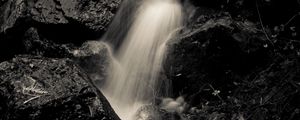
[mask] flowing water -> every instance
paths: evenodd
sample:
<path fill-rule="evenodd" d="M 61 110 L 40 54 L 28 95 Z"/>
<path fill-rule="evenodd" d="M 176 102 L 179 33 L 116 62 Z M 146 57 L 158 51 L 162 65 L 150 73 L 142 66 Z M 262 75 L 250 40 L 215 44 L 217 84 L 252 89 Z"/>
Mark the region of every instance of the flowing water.
<path fill-rule="evenodd" d="M 132 16 L 132 21 L 130 22 L 130 26 L 126 25 L 126 35 L 123 35 L 122 43 L 117 50 L 113 54 L 113 61 L 110 68 L 108 77 L 102 88 L 102 91 L 109 101 L 117 114 L 124 120 L 132 120 L 134 114 L 140 106 L 147 104 L 151 104 L 156 96 L 159 94 L 160 89 L 164 88 L 167 89 L 167 86 L 160 86 L 161 81 L 158 78 L 161 73 L 161 69 L 166 49 L 166 42 L 176 34 L 176 29 L 181 28 L 182 18 L 182 13 L 181 6 L 177 0 L 142 0 L 137 8 Z M 118 30 L 114 29 L 115 34 Z"/>

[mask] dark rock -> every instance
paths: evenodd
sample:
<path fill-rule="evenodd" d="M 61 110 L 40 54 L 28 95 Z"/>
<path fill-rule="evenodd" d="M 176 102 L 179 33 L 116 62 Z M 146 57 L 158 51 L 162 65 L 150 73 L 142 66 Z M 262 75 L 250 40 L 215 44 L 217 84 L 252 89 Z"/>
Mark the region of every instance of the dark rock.
<path fill-rule="evenodd" d="M 90 79 L 75 65 L 68 59 L 52 59 L 37 57 L 23 56 L 19 56 L 10 61 L 2 62 L 0 65 L 0 96 L 1 100 L 0 105 L 0 118 L 3 120 L 12 120 L 29 119 L 36 120 L 40 119 L 51 120 L 57 119 L 92 120 L 104 119 L 111 120 L 119 119 L 110 106 L 107 100 L 97 88 L 92 84 Z"/>
<path fill-rule="evenodd" d="M 25 24 L 21 24 L 25 21 L 27 21 L 27 7 L 25 1 L 21 0 L 8 0 L 10 1 L 6 1 L 1 4 L 0 9 L 0 43 L 1 41 L 0 48 L 0 57 L 1 55 L 0 61 L 11 59 L 15 54 L 20 53 L 24 50 L 23 49 L 22 41 L 20 40 L 23 34 L 27 29 L 23 29 L 29 25 Z M 12 31 L 13 28 L 17 28 L 13 30 Z"/>
<path fill-rule="evenodd" d="M 82 25 L 92 30 L 97 31 L 105 30 L 113 17 L 118 7 L 122 0 L 101 1 L 83 0 L 85 1 L 73 0 L 39 0 L 35 1 L 29 0 L 30 1 L 18 0 L 13 0 L 11 1 L 6 1 L 1 7 L 1 22 L 0 20 L 1 29 L 0 33 L 4 32 L 15 27 L 16 21 L 24 17 L 30 17 L 34 21 L 39 23 L 48 24 L 67 24 Z M 26 21 L 20 21 L 24 24 L 29 23 Z"/>
<path fill-rule="evenodd" d="M 0 37 L 1 41 L 0 48 L 1 61 L 11 59 L 14 55 L 24 53 L 25 47 L 22 42 L 23 35 L 31 26 L 37 29 L 39 35 L 48 40 L 58 44 L 67 44 L 72 43 L 79 46 L 80 45 L 87 40 L 94 40 L 99 38 L 103 34 L 113 17 L 116 12 L 121 0 L 100 1 L 88 0 L 42 0 L 12 0 L 8 1 L 3 1 L 0 8 Z M 11 51 L 8 53 L 5 51 Z"/>
<path fill-rule="evenodd" d="M 195 7 L 193 15 L 187 19 L 187 23 L 178 38 L 170 40 L 165 69 L 167 77 L 172 81 L 174 97 L 181 95 L 185 97 L 188 104 L 196 107 L 191 107 L 191 112 L 184 113 L 185 118 L 193 120 L 198 119 L 208 120 L 213 119 L 262 119 L 298 119 L 299 115 L 299 102 L 294 102 L 299 100 L 299 81 L 299 41 L 297 37 L 299 22 L 297 24 L 299 7 L 298 1 L 281 2 L 276 0 L 262 0 L 252 1 L 242 0 L 225 2 L 217 0 L 207 1 L 207 4 L 200 4 L 202 1 L 191 0 Z M 226 6 L 231 5 L 235 5 L 229 2 L 239 3 L 237 2 L 243 2 L 229 10 Z M 279 9 L 284 6 L 290 6 L 290 8 L 283 10 Z M 285 25 L 279 25 L 288 22 L 284 20 L 291 20 Z M 275 19 L 282 14 L 282 18 Z M 273 14 L 276 10 L 278 14 Z M 220 1 L 215 3 L 212 1 Z M 224 7 L 216 7 L 220 5 Z M 293 37 L 291 33 L 295 33 Z"/>
<path fill-rule="evenodd" d="M 101 86 L 107 76 L 107 69 L 112 60 L 111 55 L 111 51 L 108 45 L 102 42 L 98 41 L 90 41 L 86 42 L 79 48 L 72 51 L 74 60 L 90 77 L 97 86 Z"/>
<path fill-rule="evenodd" d="M 69 0 L 59 0 L 60 4 L 61 4 L 61 8 L 64 12 L 65 16 L 70 19 L 73 19 L 82 23 L 89 28 L 96 31 L 103 30 L 105 30 L 112 19 L 118 7 L 122 0 L 99 1 L 83 0 L 85 1 L 79 0 L 75 1 L 73 0 L 67 1 Z"/>
<path fill-rule="evenodd" d="M 258 21 L 257 17 L 256 4 L 256 0 L 189 0 L 193 5 L 200 8 L 201 9 L 209 9 L 220 12 L 221 11 L 229 12 L 232 17 L 238 19 L 249 19 L 253 21 Z"/>
<path fill-rule="evenodd" d="M 226 91 L 232 87 L 234 81 L 239 81 L 250 73 L 264 67 L 269 64 L 269 63 L 272 58 L 272 45 L 264 35 L 263 33 L 257 30 L 255 25 L 248 21 L 235 21 L 228 17 L 221 17 L 213 18 L 202 24 L 193 24 L 200 27 L 192 28 L 193 29 L 188 28 L 184 30 L 180 38 L 170 41 L 169 46 L 169 50 L 165 66 L 167 75 L 170 80 L 172 80 L 175 96 L 179 96 L 180 94 L 187 95 L 197 94 L 202 88 L 203 85 L 211 89 L 213 89 L 206 84 L 210 84 L 213 86 L 217 86 L 216 90 Z M 215 97 L 211 94 L 215 91 L 211 90 L 209 94 L 216 99 L 218 99 L 216 95 Z M 222 93 L 221 94 L 225 95 L 228 93 Z"/>
<path fill-rule="evenodd" d="M 201 9 L 211 9 L 217 11 L 223 11 L 228 12 L 231 16 L 232 18 L 237 19 L 245 19 L 249 20 L 253 22 L 261 22 L 261 23 L 264 27 L 273 29 L 273 28 L 277 26 L 277 27 L 281 25 L 287 28 L 290 27 L 294 27 L 298 28 L 300 26 L 299 19 L 300 4 L 299 0 L 284 1 L 278 0 L 189 0 L 193 5 L 200 8 Z M 299 34 L 296 38 L 296 40 L 300 38 Z M 300 30 L 298 29 L 297 30 L 298 33 Z M 289 37 L 293 37 L 290 34 Z M 284 8 L 286 9 L 281 9 Z"/>
<path fill-rule="evenodd" d="M 101 1 L 83 0 L 85 1 L 79 0 L 39 0 L 35 2 L 34 2 L 32 7 L 30 11 L 31 14 L 33 19 L 34 20 L 41 23 L 50 24 L 64 24 L 73 22 L 77 22 L 83 25 L 92 30 L 97 31 L 103 30 L 107 27 L 118 7 L 121 1 L 122 0 Z"/>
<path fill-rule="evenodd" d="M 26 1 L 22 0 L 10 0 L 1 5 L 0 12 L 1 12 L 0 19 L 0 33 L 4 33 L 8 31 L 10 29 L 14 27 L 18 26 L 17 23 L 18 22 L 23 18 L 27 16 L 27 13 L 26 15 L 27 10 Z"/>
<path fill-rule="evenodd" d="M 42 36 L 38 33 L 37 29 L 33 28 L 29 28 L 26 32 L 23 38 L 23 43 L 25 47 L 25 52 L 28 54 L 36 56 L 41 56 L 55 58 L 70 58 L 74 60 L 76 64 L 78 64 L 98 86 L 101 86 L 104 80 L 107 75 L 107 69 L 111 60 L 109 47 L 105 43 L 98 41 L 88 41 L 84 43 L 83 43 L 81 47 L 77 47 L 72 44 L 58 44 L 48 40 Z"/>
<path fill-rule="evenodd" d="M 135 120 L 181 120 L 185 119 L 179 114 L 178 113 L 174 113 L 168 112 L 164 110 L 159 108 L 159 107 L 152 105 L 146 105 L 144 106 L 143 106 L 139 109 L 135 115 Z"/>
<path fill-rule="evenodd" d="M 42 36 L 41 36 L 37 30 L 37 29 L 32 27 L 26 31 L 23 38 L 23 42 L 25 49 L 25 53 L 37 56 L 51 57 L 54 58 L 63 58 L 72 57 L 73 55 L 72 51 L 76 48 L 73 44 L 58 44 L 48 40 Z"/>
<path fill-rule="evenodd" d="M 0 0 L 0 6 L 1 6 L 8 0 Z"/>

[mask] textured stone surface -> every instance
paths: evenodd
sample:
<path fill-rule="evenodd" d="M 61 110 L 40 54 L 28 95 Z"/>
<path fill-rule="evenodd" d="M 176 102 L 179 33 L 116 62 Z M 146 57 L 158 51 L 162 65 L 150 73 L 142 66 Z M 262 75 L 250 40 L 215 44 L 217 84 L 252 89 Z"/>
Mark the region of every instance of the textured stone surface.
<path fill-rule="evenodd" d="M 228 119 L 259 119 L 263 120 L 274 119 L 288 119 L 295 120 L 299 118 L 299 103 L 294 101 L 299 101 L 299 81 L 299 34 L 299 21 L 299 1 L 293 1 L 285 2 L 274 0 L 269 1 L 265 0 L 252 1 L 248 0 L 227 1 L 217 0 L 208 1 L 202 0 L 190 0 L 194 8 L 191 9 L 186 20 L 186 26 L 182 29 L 178 38 L 170 40 L 166 63 L 164 67 L 168 79 L 172 81 L 174 97 L 184 96 L 190 107 L 183 113 L 186 118 L 192 120 L 209 120 L 213 119 L 217 120 Z M 285 6 L 289 6 L 288 9 L 280 10 Z M 284 16 L 279 18 L 278 16 Z"/>
<path fill-rule="evenodd" d="M 98 41 L 88 41 L 84 43 L 79 47 L 77 47 L 71 44 L 58 44 L 48 40 L 39 34 L 38 30 L 37 29 L 32 27 L 26 31 L 24 37 L 21 39 L 23 39 L 23 43 L 25 47 L 25 52 L 28 54 L 36 56 L 41 56 L 55 58 L 66 58 L 66 57 L 70 58 L 75 61 L 75 63 L 79 65 L 89 76 L 97 85 L 101 86 L 104 80 L 107 75 L 107 67 L 110 63 L 111 59 L 111 55 L 109 47 L 105 43 Z"/>
<path fill-rule="evenodd" d="M 25 49 L 26 49 L 22 42 L 23 37 L 26 32 L 29 28 L 34 27 L 38 32 L 39 36 L 41 36 L 49 41 L 60 44 L 75 44 L 79 46 L 87 40 L 95 40 L 99 38 L 106 30 L 109 24 L 113 18 L 122 0 L 105 0 L 107 1 L 99 0 L 10 0 L 8 1 L 1 1 L 0 8 L 0 57 L 1 55 L 0 61 L 9 59 L 13 57 L 13 55 L 20 54 L 24 53 Z M 10 51 L 9 53 L 5 51 Z"/>
<path fill-rule="evenodd" d="M 254 71 L 258 68 L 263 67 L 268 64 L 272 56 L 270 47 L 271 45 L 262 32 L 258 31 L 253 23 L 246 21 L 243 22 L 235 21 L 228 17 L 216 17 L 202 23 L 201 22 L 194 25 L 195 28 L 191 28 L 184 30 L 180 37 L 174 40 L 171 40 L 169 44 L 169 51 L 166 62 L 167 74 L 175 86 L 173 86 L 174 90 L 177 95 L 181 93 L 187 94 L 196 93 L 203 85 L 208 84 L 216 85 L 220 89 L 222 90 L 231 86 L 233 81 L 239 80 L 248 73 Z M 195 27 L 198 24 L 199 27 Z"/>
<path fill-rule="evenodd" d="M 57 58 L 72 57 L 73 55 L 72 50 L 76 48 L 73 44 L 59 44 L 55 43 L 52 41 L 48 40 L 39 34 L 38 30 L 36 28 L 32 27 L 25 32 L 25 33 L 22 39 L 23 41 L 22 40 L 25 49 L 24 52 L 31 55 L 48 57 Z"/>
<path fill-rule="evenodd" d="M 72 51 L 74 61 L 86 72 L 97 86 L 102 86 L 103 83 L 108 73 L 107 74 L 109 64 L 111 64 L 112 60 L 112 59 L 109 47 L 105 43 L 97 41 L 90 41 L 86 42 L 79 48 Z"/>
<path fill-rule="evenodd" d="M 68 59 L 53 59 L 25 56 L 19 56 L 10 61 L 2 62 L 0 65 L 0 107 L 0 118 L 3 120 L 9 120 L 32 119 L 36 120 L 40 119 L 51 120 L 57 119 L 92 120 L 117 120 L 118 118 L 101 92 L 95 88 L 90 79 L 75 65 Z"/>
<path fill-rule="evenodd" d="M 2 3 L 0 8 L 1 16 L 0 15 L 1 21 L 0 23 L 1 27 L 1 33 L 6 31 L 14 27 L 19 27 L 15 25 L 18 19 L 25 17 L 31 18 L 34 21 L 45 24 L 72 24 L 70 23 L 79 24 L 85 26 L 90 29 L 97 31 L 104 30 L 107 26 L 113 17 L 121 1 L 122 0 L 114 0 L 106 1 L 98 0 L 100 1 L 86 0 L 82 1 L 78 0 L 39 0 L 35 1 L 29 0 L 30 1 L 18 0 L 11 0 Z M 21 21 L 23 25 L 28 21 Z"/>
<path fill-rule="evenodd" d="M 1 12 L 0 17 L 0 33 L 6 32 L 7 30 L 16 26 L 17 22 L 18 22 L 23 18 L 27 16 L 26 12 L 27 10 L 26 1 L 22 0 L 10 0 L 1 5 L 0 12 Z"/>

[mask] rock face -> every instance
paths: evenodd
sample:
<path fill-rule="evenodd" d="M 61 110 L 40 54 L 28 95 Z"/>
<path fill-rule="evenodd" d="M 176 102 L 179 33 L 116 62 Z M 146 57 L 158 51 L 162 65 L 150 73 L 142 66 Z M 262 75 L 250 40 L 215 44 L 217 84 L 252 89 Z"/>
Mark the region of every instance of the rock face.
<path fill-rule="evenodd" d="M 55 119 L 94 120 L 117 120 L 119 119 L 113 111 L 105 97 L 95 87 L 85 73 L 80 70 L 70 59 L 54 59 L 37 57 L 23 56 L 19 56 L 10 61 L 2 62 L 0 65 L 0 118 L 3 120 L 10 120 L 31 119 L 36 120 L 40 119 L 51 120 Z"/>
<path fill-rule="evenodd" d="M 18 54 L 24 53 L 24 46 L 22 43 L 22 37 L 25 33 L 31 26 L 38 30 L 38 34 L 42 36 L 48 40 L 53 41 L 60 44 L 69 43 L 80 45 L 86 40 L 97 39 L 106 31 L 107 27 L 112 19 L 117 10 L 117 9 L 121 2 L 121 0 L 111 0 L 107 1 L 97 0 L 98 1 L 90 0 L 20 0 L 11 0 L 7 1 L 1 1 L 0 8 L 0 37 L 1 41 L 0 50 L 1 59 L 6 60 L 11 59 L 13 55 Z M 9 53 L 2 51 L 10 51 Z"/>
<path fill-rule="evenodd" d="M 256 1 L 246 0 L 230 1 L 214 0 L 210 1 L 200 0 L 189 0 L 192 2 L 186 5 L 192 4 L 190 9 L 185 10 L 193 12 L 187 12 L 186 25 L 182 30 L 178 38 L 169 41 L 168 45 L 169 49 L 164 68 L 168 79 L 172 81 L 173 87 L 173 97 L 184 96 L 189 106 L 183 113 L 186 119 L 194 120 L 197 119 L 209 120 L 213 119 L 217 120 L 228 119 L 246 119 L 255 120 L 288 119 L 295 120 L 299 118 L 299 112 L 300 104 L 295 102 L 300 99 L 299 92 L 299 57 L 300 53 L 299 34 L 299 18 L 294 16 L 299 16 L 299 1 L 282 2 L 275 0 L 268 1 L 266 0 Z M 283 6 L 291 6 L 287 10 L 280 11 L 274 10 Z M 272 16 L 274 11 L 276 11 L 276 17 Z M 278 18 L 279 14 L 284 17 Z"/>
<path fill-rule="evenodd" d="M 159 108 L 159 107 L 152 105 L 147 105 L 142 107 L 137 111 L 137 113 L 135 115 L 134 119 L 137 120 L 183 120 L 184 118 L 178 114 L 174 112 L 170 113 L 164 110 Z"/>
<path fill-rule="evenodd" d="M 22 21 L 23 18 L 29 19 L 34 22 L 45 24 L 72 24 L 76 23 L 80 25 L 84 26 L 91 30 L 100 31 L 105 29 L 111 20 L 119 5 L 122 0 L 101 1 L 83 0 L 85 1 L 73 0 L 39 0 L 35 1 L 31 0 L 27 1 L 23 0 L 11 0 L 5 2 L 1 4 L 1 20 L 1 33 L 6 32 L 13 28 L 20 27 L 16 24 L 20 25 L 26 23 L 30 23 L 30 21 Z"/>
<path fill-rule="evenodd" d="M 22 42 L 24 46 L 24 52 L 27 54 L 38 56 L 50 57 L 55 58 L 61 58 L 72 57 L 73 55 L 72 51 L 76 48 L 72 43 L 64 44 L 58 44 L 52 41 L 47 39 L 41 35 L 37 29 L 33 27 L 30 27 L 25 33 L 22 39 Z"/>
<path fill-rule="evenodd" d="M 0 63 L 0 96 L 1 100 L 0 107 L 0 119 L 50 119 L 85 119 L 89 120 L 106 119 L 110 120 L 119 119 L 112 109 L 103 95 L 96 88 L 94 84 L 102 83 L 105 76 L 105 65 L 108 64 L 108 49 L 102 44 L 98 42 L 85 42 L 88 40 L 96 40 L 105 32 L 109 24 L 113 18 L 122 0 L 0 0 Z M 25 54 L 30 56 L 15 56 L 20 54 Z M 89 77 L 92 77 L 92 81 Z"/>
<path fill-rule="evenodd" d="M 32 27 L 26 31 L 24 37 L 22 38 L 26 53 L 31 55 L 48 57 L 57 58 L 69 58 L 71 59 L 83 69 L 94 82 L 97 86 L 101 86 L 104 80 L 107 75 L 107 67 L 110 63 L 111 59 L 111 55 L 110 50 L 108 45 L 103 42 L 99 41 L 88 41 L 84 43 L 79 47 L 77 47 L 72 44 L 59 44 L 55 43 L 52 41 L 48 40 L 42 36 L 41 36 L 37 30 L 37 29 Z"/>
<path fill-rule="evenodd" d="M 175 92 L 182 92 L 186 94 L 192 93 L 196 93 L 203 84 L 212 84 L 222 87 L 221 89 L 231 87 L 227 83 L 231 83 L 243 77 L 248 73 L 260 67 L 267 65 L 271 58 L 272 54 L 270 47 L 271 45 L 262 33 L 256 30 L 254 24 L 248 21 L 235 21 L 227 17 L 223 17 L 217 18 L 202 23 L 200 27 L 183 31 L 189 31 L 182 34 L 181 37 L 176 40 L 171 40 L 169 44 L 170 48 L 169 55 L 166 61 L 168 61 L 167 65 L 168 71 L 173 71 L 169 74 L 175 85 L 181 85 L 179 86 L 174 86 Z M 191 82 L 186 82 L 188 80 Z"/>
<path fill-rule="evenodd" d="M 102 85 L 104 81 L 107 76 L 108 67 L 112 60 L 111 51 L 108 46 L 108 45 L 102 42 L 98 41 L 87 41 L 89 42 L 85 42 L 80 48 L 72 50 L 73 59 L 89 76 L 98 87 L 102 86 Z"/>
<path fill-rule="evenodd" d="M 98 31 L 106 29 L 106 28 L 111 20 L 118 7 L 121 0 L 101 1 L 83 0 L 85 1 L 77 0 L 39 0 L 31 4 L 33 5 L 29 12 L 34 20 L 38 22 L 44 23 L 55 24 L 61 24 L 72 23 L 73 21 L 81 23 L 84 26 L 92 30 Z"/>

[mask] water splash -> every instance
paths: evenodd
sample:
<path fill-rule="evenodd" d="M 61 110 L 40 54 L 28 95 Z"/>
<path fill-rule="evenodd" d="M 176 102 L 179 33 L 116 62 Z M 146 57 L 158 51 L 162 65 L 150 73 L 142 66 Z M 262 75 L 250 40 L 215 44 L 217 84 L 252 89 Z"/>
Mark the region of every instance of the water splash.
<path fill-rule="evenodd" d="M 131 120 L 133 115 L 141 105 L 150 104 L 154 99 L 157 94 L 159 88 L 166 88 L 165 86 L 161 87 L 159 85 L 160 81 L 158 79 L 161 71 L 162 63 L 164 59 L 166 48 L 165 43 L 174 35 L 177 28 L 181 27 L 182 19 L 182 13 L 180 4 L 175 0 L 145 0 L 141 2 L 141 6 L 138 8 L 133 21 L 119 49 L 114 55 L 114 59 L 111 65 L 108 78 L 102 89 L 102 90 L 116 112 L 123 120 Z"/>

